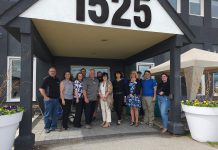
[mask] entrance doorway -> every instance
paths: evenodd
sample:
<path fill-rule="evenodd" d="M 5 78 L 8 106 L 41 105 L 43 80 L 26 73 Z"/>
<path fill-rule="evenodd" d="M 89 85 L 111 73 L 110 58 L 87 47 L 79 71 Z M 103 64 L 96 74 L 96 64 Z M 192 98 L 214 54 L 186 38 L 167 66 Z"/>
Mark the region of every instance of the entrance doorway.
<path fill-rule="evenodd" d="M 86 69 L 86 77 L 90 76 L 89 75 L 89 73 L 90 69 L 94 69 L 95 71 L 95 76 L 97 76 L 97 72 L 99 72 L 99 71 L 103 73 L 104 72 L 108 73 L 110 79 L 110 67 L 104 66 L 77 66 L 71 65 L 70 69 L 71 71 L 71 75 L 72 73 L 73 77 L 76 77 L 76 75 L 79 71 L 80 72 L 81 69 L 84 68 Z"/>

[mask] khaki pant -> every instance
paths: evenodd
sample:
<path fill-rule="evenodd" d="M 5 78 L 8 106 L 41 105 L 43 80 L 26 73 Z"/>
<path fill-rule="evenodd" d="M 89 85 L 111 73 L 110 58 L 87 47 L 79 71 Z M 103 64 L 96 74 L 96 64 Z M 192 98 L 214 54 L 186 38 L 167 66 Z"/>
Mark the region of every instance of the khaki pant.
<path fill-rule="evenodd" d="M 153 124 L 154 118 L 154 108 L 155 102 L 153 102 L 153 97 L 147 96 L 142 96 L 142 102 L 143 108 L 145 112 L 144 119 L 143 121 L 146 123 Z"/>
<path fill-rule="evenodd" d="M 100 100 L 101 107 L 102 113 L 103 121 L 107 121 L 105 122 L 110 123 L 111 121 L 111 110 L 109 106 L 108 107 L 108 102 L 106 101 Z"/>

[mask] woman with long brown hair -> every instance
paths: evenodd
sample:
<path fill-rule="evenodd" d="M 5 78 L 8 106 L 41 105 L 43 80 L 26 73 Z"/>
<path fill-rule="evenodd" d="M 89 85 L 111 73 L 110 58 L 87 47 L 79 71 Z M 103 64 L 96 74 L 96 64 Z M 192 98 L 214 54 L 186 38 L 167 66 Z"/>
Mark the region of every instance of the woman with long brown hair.
<path fill-rule="evenodd" d="M 99 90 L 100 100 L 101 108 L 102 112 L 102 116 L 103 120 L 102 127 L 106 128 L 110 126 L 111 120 L 111 109 L 113 105 L 113 100 L 112 93 L 113 89 L 111 81 L 109 81 L 108 76 L 108 74 L 104 72 L 102 75 L 102 79 L 103 79 L 101 83 L 100 84 Z"/>

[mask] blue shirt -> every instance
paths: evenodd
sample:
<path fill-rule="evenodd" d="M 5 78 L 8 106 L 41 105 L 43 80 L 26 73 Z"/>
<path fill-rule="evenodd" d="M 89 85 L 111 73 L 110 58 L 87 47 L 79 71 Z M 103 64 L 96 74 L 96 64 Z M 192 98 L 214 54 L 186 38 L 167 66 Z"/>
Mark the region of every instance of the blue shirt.
<path fill-rule="evenodd" d="M 154 87 L 158 86 L 157 85 L 157 84 L 156 80 L 152 79 L 148 79 L 146 80 L 145 78 L 144 81 L 143 79 L 141 83 L 142 85 L 142 96 L 154 96 Z"/>

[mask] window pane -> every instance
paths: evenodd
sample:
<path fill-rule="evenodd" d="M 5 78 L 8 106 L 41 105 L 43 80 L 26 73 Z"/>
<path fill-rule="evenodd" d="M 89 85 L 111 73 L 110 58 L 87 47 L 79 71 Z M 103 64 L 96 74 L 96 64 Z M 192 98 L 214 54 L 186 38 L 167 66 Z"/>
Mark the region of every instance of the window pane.
<path fill-rule="evenodd" d="M 213 88 L 214 96 L 218 96 L 218 73 L 214 73 L 213 76 Z"/>
<path fill-rule="evenodd" d="M 190 2 L 190 14 L 201 15 L 201 5 L 200 0 L 192 0 L 188 1 Z"/>
<path fill-rule="evenodd" d="M 218 53 L 218 45 L 213 45 L 212 47 L 212 51 Z"/>
<path fill-rule="evenodd" d="M 19 98 L 20 96 L 20 87 L 21 71 L 21 64 L 20 60 L 12 60 L 11 66 L 12 70 L 11 69 L 12 78 L 11 76 L 12 81 L 10 82 L 12 82 L 11 93 L 11 98 Z"/>
<path fill-rule="evenodd" d="M 218 0 L 212 0 L 212 9 L 211 7 L 212 13 L 212 17 L 214 17 L 218 18 Z"/>
<path fill-rule="evenodd" d="M 168 0 L 175 10 L 177 10 L 177 0 Z"/>

